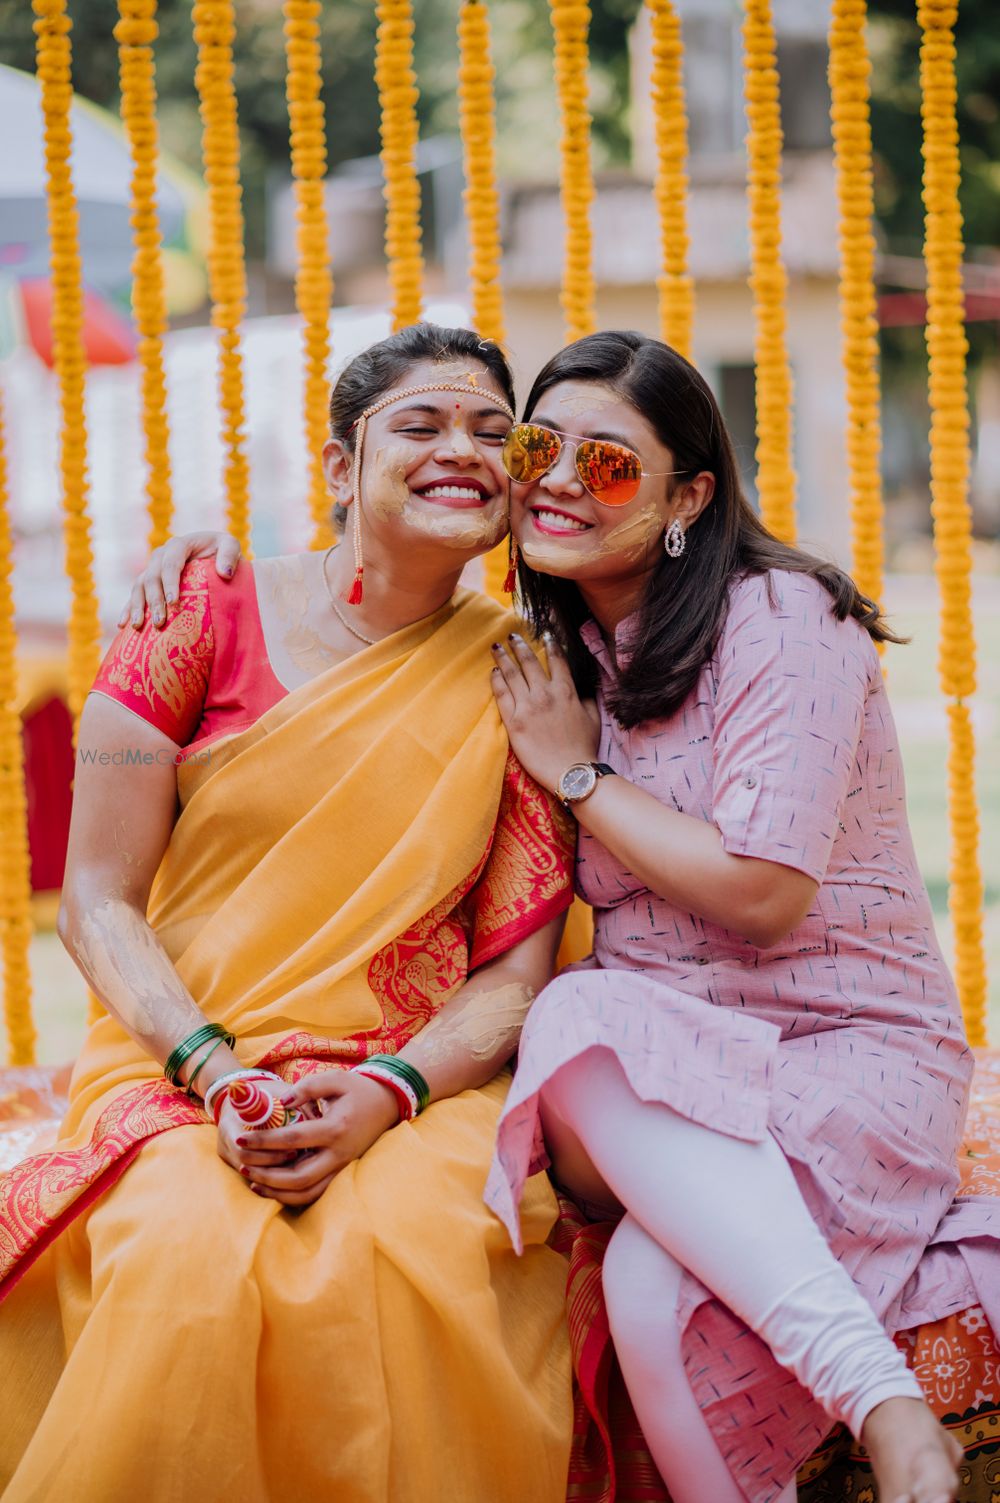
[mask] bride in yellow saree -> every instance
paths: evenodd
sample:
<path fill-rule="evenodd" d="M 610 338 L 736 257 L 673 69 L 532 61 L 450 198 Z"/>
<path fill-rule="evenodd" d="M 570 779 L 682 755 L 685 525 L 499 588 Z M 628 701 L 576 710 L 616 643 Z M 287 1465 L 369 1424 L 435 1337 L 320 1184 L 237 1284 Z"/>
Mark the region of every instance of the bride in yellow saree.
<path fill-rule="evenodd" d="M 462 564 L 503 536 L 505 486 L 497 457 L 511 391 L 501 353 L 467 333 L 418 327 L 361 356 L 339 382 L 327 471 L 336 494 L 366 518 L 363 589 L 344 594 L 362 547 L 243 566 L 230 586 L 205 562 L 189 565 L 165 631 L 124 629 L 105 662 L 83 719 L 62 935 L 108 1011 L 89 1030 L 56 1149 L 26 1160 L 0 1183 L 0 1484 L 4 1500 L 174 1500 L 194 1489 L 209 1503 L 337 1498 L 337 1503 L 522 1500 L 563 1503 L 570 1440 L 571 1401 L 562 1258 L 546 1245 L 557 1204 L 543 1176 L 524 1198 L 522 1260 L 481 1199 L 510 1058 L 527 1004 L 549 976 L 570 891 L 571 837 L 559 813 L 510 756 L 489 685 L 489 645 L 515 628 L 514 617 L 456 585 Z M 241 1137 L 223 1076 L 252 1065 L 270 1073 L 265 1090 L 315 1104 L 304 1122 Z M 405 1058 L 429 1086 L 430 1106 L 406 1121 L 384 1081 L 351 1069 L 378 1054 Z M 167 1083 L 160 1067 L 206 1021 L 220 1027 Z M 218 1130 L 201 1101 L 217 1081 Z"/>

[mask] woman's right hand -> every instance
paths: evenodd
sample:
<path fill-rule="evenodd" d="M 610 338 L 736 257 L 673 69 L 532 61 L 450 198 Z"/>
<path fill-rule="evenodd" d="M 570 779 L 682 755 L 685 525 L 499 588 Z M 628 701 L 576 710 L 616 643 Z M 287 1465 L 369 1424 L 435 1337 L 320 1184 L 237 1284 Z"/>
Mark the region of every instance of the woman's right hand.
<path fill-rule="evenodd" d="M 254 1137 L 254 1129 L 248 1129 L 227 1098 L 223 1104 L 219 1119 L 217 1135 L 217 1151 L 223 1160 L 249 1180 L 251 1176 L 249 1171 L 256 1166 L 273 1168 L 289 1163 L 295 1159 L 296 1152 L 257 1151 L 251 1148 L 239 1148 L 235 1140 L 242 1137 L 252 1142 Z M 287 1094 L 288 1088 L 285 1083 L 264 1078 L 256 1082 L 276 1100 Z"/>
<path fill-rule="evenodd" d="M 231 578 L 241 557 L 240 543 L 232 535 L 215 531 L 187 533 L 173 538 L 152 552 L 146 567 L 134 583 L 126 606 L 121 610 L 117 625 L 122 628 L 129 619 L 134 628 L 141 629 L 148 606 L 155 626 L 164 627 L 167 617 L 167 607 L 178 600 L 180 575 L 186 563 L 192 559 L 215 557 L 215 569 L 222 578 Z"/>

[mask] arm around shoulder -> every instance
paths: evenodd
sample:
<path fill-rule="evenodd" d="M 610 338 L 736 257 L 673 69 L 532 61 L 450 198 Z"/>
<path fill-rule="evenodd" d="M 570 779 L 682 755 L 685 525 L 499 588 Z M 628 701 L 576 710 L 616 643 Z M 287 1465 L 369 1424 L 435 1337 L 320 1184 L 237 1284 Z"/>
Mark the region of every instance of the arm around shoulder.
<path fill-rule="evenodd" d="M 81 715 L 69 849 L 58 923 L 59 936 L 91 988 L 140 1048 L 162 1063 L 179 1042 L 207 1022 L 147 922 L 145 912 L 151 885 L 172 832 L 176 811 L 176 743 L 129 710 L 101 694 L 91 694 Z M 235 1060 L 227 1048 L 214 1055 L 198 1088 Z"/>

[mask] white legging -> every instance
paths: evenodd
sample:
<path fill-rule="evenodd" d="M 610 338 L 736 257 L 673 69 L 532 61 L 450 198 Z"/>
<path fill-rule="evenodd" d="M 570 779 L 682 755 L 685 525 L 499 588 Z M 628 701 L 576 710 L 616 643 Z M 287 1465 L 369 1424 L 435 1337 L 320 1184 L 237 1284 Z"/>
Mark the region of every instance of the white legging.
<path fill-rule="evenodd" d="M 892 1397 L 923 1398 L 922 1390 L 866 1301 L 834 1258 L 808 1210 L 784 1155 L 772 1137 L 750 1144 L 708 1129 L 657 1103 L 644 1103 L 633 1091 L 616 1057 L 609 1050 L 593 1048 L 561 1068 L 543 1088 L 540 1106 L 549 1149 L 560 1182 L 593 1200 L 616 1198 L 627 1213 L 609 1243 L 604 1266 L 604 1288 L 613 1338 L 628 1390 L 655 1462 L 675 1503 L 744 1503 L 685 1379 L 676 1310 L 682 1270 L 689 1270 L 768 1345 L 779 1364 L 789 1369 L 834 1420 L 843 1420 L 856 1437 L 874 1405 Z M 795 1498 L 794 1478 L 777 1503 Z"/>

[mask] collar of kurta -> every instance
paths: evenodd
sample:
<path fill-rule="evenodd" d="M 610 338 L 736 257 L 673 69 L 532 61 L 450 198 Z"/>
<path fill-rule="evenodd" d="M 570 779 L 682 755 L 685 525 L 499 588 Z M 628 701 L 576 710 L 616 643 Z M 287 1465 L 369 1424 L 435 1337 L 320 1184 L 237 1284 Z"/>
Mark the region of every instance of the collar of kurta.
<path fill-rule="evenodd" d="M 583 623 L 580 629 L 581 638 L 606 675 L 611 678 L 615 677 L 616 669 L 598 623 L 592 618 Z M 615 657 L 619 670 L 627 665 L 633 655 L 639 623 L 639 611 L 635 611 L 620 622 L 615 631 Z"/>

